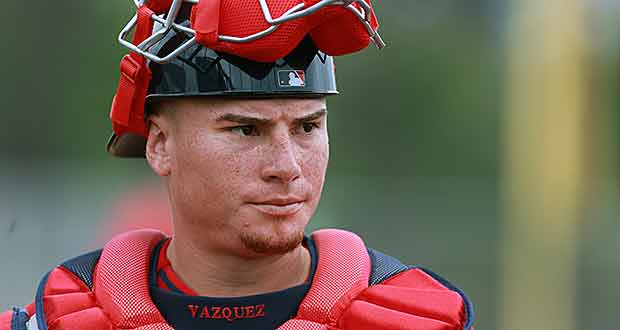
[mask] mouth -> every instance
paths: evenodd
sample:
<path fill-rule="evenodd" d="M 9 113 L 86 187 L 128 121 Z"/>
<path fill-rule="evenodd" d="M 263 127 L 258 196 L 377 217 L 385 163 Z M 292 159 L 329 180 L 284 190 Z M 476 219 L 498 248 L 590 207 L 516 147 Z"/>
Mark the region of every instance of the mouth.
<path fill-rule="evenodd" d="M 297 199 L 275 199 L 256 203 L 248 203 L 253 207 L 259 211 L 265 214 L 278 217 L 292 216 L 300 211 L 304 205 L 305 201 Z"/>

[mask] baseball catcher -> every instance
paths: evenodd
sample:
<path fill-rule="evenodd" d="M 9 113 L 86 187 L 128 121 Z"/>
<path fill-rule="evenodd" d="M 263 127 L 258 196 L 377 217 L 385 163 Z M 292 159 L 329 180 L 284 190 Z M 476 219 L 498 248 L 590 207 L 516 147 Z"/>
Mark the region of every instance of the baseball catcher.
<path fill-rule="evenodd" d="M 305 229 L 319 202 L 329 158 L 326 97 L 337 94 L 333 57 L 358 52 L 372 43 L 384 47 L 378 32 L 378 22 L 369 0 L 134 0 L 138 11 L 118 35 L 119 42 L 131 52 L 121 60 L 119 83 L 110 114 L 113 132 L 106 148 L 110 154 L 120 157 L 144 157 L 152 170 L 165 181 L 171 208 L 174 234 L 170 238 L 155 230 L 140 230 L 123 233 L 109 241 L 102 249 L 68 260 L 44 275 L 32 304 L 0 314 L 0 330 L 160 330 L 223 329 L 337 330 L 472 330 L 473 308 L 464 293 L 439 276 L 421 267 L 405 265 L 396 259 L 366 246 L 361 238 L 349 231 L 324 229 L 305 236 Z"/>

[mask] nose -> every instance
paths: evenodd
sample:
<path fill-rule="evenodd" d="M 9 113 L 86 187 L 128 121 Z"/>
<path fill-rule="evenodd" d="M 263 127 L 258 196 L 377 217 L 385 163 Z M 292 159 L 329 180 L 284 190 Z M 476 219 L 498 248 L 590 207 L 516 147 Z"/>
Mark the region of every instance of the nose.
<path fill-rule="evenodd" d="M 267 161 L 262 170 L 262 176 L 263 180 L 272 182 L 277 181 L 284 183 L 289 183 L 294 181 L 301 176 L 301 169 L 296 152 L 294 143 L 291 138 L 291 137 L 287 130 L 285 133 L 278 134 L 271 138 L 269 147 L 265 149 L 265 154 Z"/>

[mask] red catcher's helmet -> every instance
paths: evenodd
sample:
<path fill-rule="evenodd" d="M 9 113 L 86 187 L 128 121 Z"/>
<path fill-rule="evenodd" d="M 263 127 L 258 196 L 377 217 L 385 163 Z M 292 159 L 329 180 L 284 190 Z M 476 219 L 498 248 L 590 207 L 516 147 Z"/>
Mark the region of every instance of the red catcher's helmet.
<path fill-rule="evenodd" d="M 331 56 L 353 53 L 367 47 L 371 40 L 381 49 L 384 45 L 377 31 L 378 23 L 369 0 L 150 0 L 145 2 L 134 0 L 138 11 L 119 35 L 119 42 L 132 51 L 121 60 L 121 76 L 110 114 L 114 132 L 108 144 L 108 151 L 114 155 L 124 157 L 144 157 L 147 129 L 145 120 L 149 102 L 161 98 L 189 96 L 224 96 L 248 98 L 281 97 L 312 97 L 337 94 L 333 60 Z M 124 39 L 134 30 L 133 43 Z"/>

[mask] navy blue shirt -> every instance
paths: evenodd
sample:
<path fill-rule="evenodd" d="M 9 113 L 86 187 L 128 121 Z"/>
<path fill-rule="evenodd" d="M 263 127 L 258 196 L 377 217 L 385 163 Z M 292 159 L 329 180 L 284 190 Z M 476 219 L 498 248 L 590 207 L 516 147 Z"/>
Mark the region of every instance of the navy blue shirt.
<path fill-rule="evenodd" d="M 157 265 L 162 249 L 167 240 L 163 240 L 156 248 L 151 258 L 150 286 L 151 298 L 167 322 L 177 330 L 207 329 L 212 330 L 240 330 L 253 329 L 262 330 L 275 329 L 296 315 L 300 304 L 310 288 L 316 268 L 318 258 L 314 244 L 310 237 L 305 237 L 303 243 L 308 249 L 311 256 L 311 271 L 307 281 L 300 285 L 276 292 L 250 296 L 229 298 L 199 296 L 187 295 L 174 284 L 163 271 L 158 271 Z M 158 285 L 158 279 L 164 283 L 167 288 L 163 288 Z"/>

